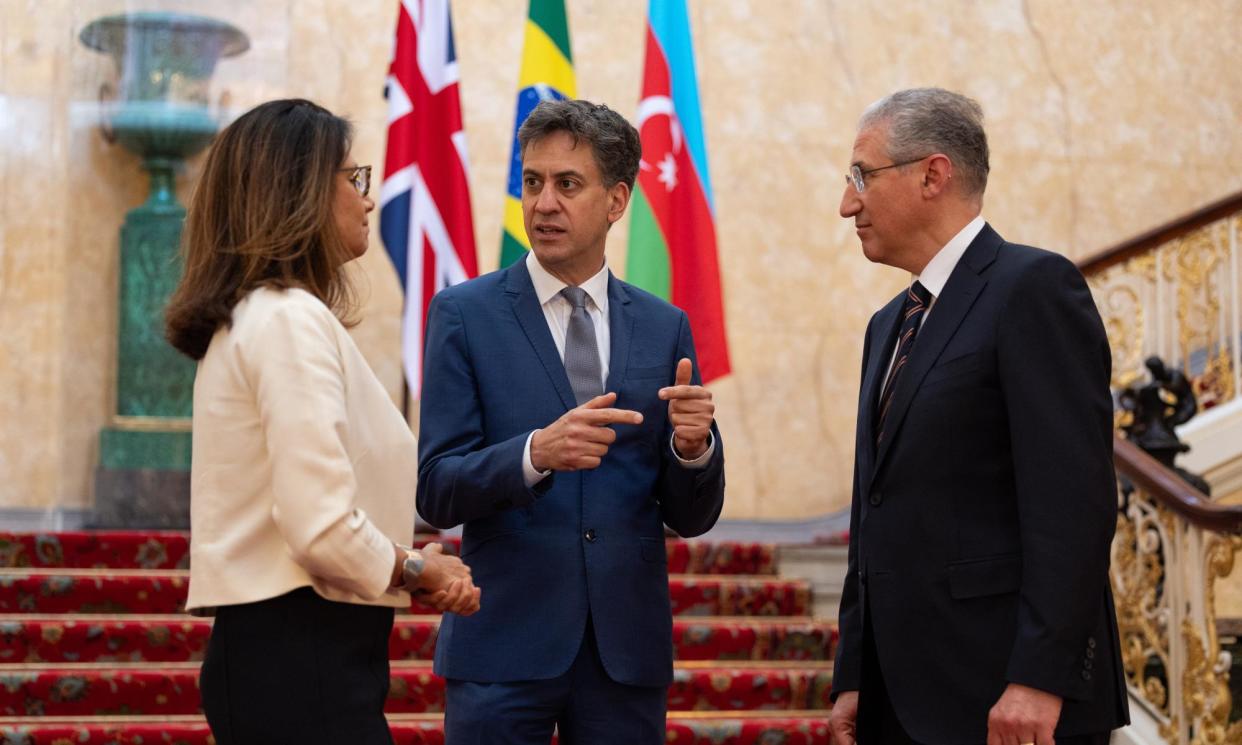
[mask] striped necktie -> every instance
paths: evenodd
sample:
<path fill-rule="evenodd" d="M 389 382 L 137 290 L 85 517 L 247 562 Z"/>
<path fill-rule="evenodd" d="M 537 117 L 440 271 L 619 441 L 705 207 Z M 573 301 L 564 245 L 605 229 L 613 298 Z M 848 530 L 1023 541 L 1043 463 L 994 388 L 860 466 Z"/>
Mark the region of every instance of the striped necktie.
<path fill-rule="evenodd" d="M 896 354 L 886 380 L 880 400 L 877 419 L 877 446 L 882 441 L 885 433 L 884 426 L 897 382 L 907 363 L 924 315 L 929 305 L 932 295 L 916 280 L 908 289 L 902 311 L 902 321 L 899 331 Z"/>

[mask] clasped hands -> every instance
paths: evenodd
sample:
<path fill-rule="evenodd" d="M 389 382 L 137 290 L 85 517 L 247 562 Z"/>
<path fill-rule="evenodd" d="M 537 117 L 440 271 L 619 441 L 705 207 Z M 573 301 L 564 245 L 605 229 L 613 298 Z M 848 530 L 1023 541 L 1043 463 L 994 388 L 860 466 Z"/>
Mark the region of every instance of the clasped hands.
<path fill-rule="evenodd" d="M 450 612 L 465 616 L 471 615 L 479 609 L 481 600 L 481 589 L 473 585 L 470 568 L 456 556 L 444 554 L 442 543 L 429 543 L 418 552 L 423 558 L 423 567 L 417 581 L 417 586 L 403 586 L 407 590 L 419 596 L 421 602 L 443 612 Z M 402 586 L 403 563 L 411 553 L 398 545 L 392 585 L 396 587 Z"/>
<path fill-rule="evenodd" d="M 567 412 L 553 423 L 537 431 L 531 439 L 530 454 L 531 465 L 540 471 L 569 471 L 593 469 L 598 467 L 618 435 L 609 425 L 618 424 L 637 425 L 643 422 L 642 413 L 613 407 L 618 395 L 610 391 Z M 677 365 L 674 385 L 662 388 L 658 392 L 659 399 L 668 401 L 669 420 L 673 427 L 674 446 L 678 455 L 686 460 L 695 460 L 706 452 L 714 411 L 711 392 L 702 386 L 690 384 L 693 367 L 689 358 L 682 358 Z"/>

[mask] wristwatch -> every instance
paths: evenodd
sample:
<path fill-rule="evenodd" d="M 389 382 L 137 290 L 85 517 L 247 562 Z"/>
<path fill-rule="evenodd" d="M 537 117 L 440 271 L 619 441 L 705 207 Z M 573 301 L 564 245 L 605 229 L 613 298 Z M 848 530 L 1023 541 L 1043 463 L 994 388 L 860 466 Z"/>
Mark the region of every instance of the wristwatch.
<path fill-rule="evenodd" d="M 414 550 L 409 550 L 402 564 L 402 577 L 405 589 L 412 592 L 418 589 L 419 578 L 424 569 L 425 561 L 424 557 L 420 551 Z"/>

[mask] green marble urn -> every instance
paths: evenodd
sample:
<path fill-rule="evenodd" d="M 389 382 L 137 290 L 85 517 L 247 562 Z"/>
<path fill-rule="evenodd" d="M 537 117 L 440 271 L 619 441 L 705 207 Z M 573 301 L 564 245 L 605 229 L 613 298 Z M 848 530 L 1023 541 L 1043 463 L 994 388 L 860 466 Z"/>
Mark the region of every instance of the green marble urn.
<path fill-rule="evenodd" d="M 100 438 L 100 463 L 96 474 L 95 523 L 102 527 L 183 527 L 188 525 L 190 426 L 194 366 L 164 341 L 163 309 L 180 276 L 179 243 L 186 209 L 175 198 L 175 175 L 186 159 L 207 147 L 220 126 L 209 105 L 209 84 L 218 60 L 247 51 L 249 38 L 233 25 L 214 19 L 178 13 L 141 12 L 107 16 L 89 23 L 78 36 L 85 46 L 112 56 L 118 80 L 101 91 L 101 126 L 106 137 L 139 157 L 151 180 L 147 200 L 127 214 L 120 232 L 116 411 Z"/>

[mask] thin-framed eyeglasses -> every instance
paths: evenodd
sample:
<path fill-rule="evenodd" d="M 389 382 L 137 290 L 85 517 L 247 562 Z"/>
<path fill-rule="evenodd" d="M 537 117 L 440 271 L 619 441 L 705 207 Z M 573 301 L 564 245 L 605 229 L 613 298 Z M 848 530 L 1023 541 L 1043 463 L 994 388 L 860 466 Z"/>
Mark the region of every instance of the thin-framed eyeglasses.
<path fill-rule="evenodd" d="M 865 179 L 872 174 L 889 169 L 914 164 L 930 156 L 924 156 L 917 158 L 884 166 L 864 170 L 860 165 L 856 164 L 852 165 L 849 172 L 845 177 L 847 185 L 852 184 L 859 195 L 865 191 Z"/>
<path fill-rule="evenodd" d="M 361 197 L 366 197 L 369 193 L 371 178 L 372 166 L 368 165 L 337 169 L 341 172 L 348 172 L 350 181 L 353 186 Z"/>

